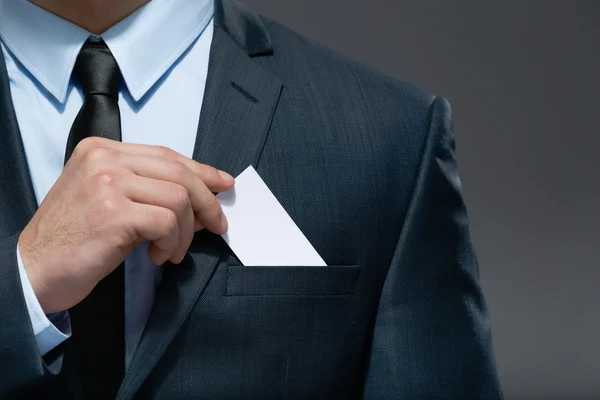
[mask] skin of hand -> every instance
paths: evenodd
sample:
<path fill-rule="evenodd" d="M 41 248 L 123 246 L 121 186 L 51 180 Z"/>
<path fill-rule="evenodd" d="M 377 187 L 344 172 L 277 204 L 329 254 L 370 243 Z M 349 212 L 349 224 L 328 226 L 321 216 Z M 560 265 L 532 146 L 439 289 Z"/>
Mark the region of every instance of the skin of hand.
<path fill-rule="evenodd" d="M 195 232 L 205 228 L 216 234 L 224 234 L 227 230 L 227 221 L 213 192 L 227 191 L 234 186 L 234 179 L 227 173 L 199 163 L 165 147 L 123 143 L 91 136 L 78 144 L 60 176 L 43 201 L 36 213 L 19 236 L 19 251 L 28 277 L 44 312 L 49 313 L 65 310 L 75 305 L 88 295 L 98 282 L 118 267 L 139 244 L 150 240 L 148 253 L 152 262 L 158 266 L 168 260 L 176 264 L 182 261 L 191 243 Z"/>

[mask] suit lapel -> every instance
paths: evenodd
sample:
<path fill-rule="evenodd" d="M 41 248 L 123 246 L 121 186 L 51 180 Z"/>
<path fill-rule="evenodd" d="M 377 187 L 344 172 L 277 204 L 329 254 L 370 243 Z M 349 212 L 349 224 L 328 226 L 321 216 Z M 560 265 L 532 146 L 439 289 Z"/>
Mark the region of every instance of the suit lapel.
<path fill-rule="evenodd" d="M 262 67 L 251 56 L 270 54 L 271 50 L 269 38 L 261 21 L 241 4 L 224 0 L 216 0 L 215 5 L 215 28 L 211 49 L 207 82 L 193 157 L 196 161 L 217 167 L 236 176 L 249 165 L 257 165 L 282 87 L 281 80 Z M 164 274 L 150 316 L 118 395 L 117 399 L 127 399 L 133 397 L 150 373 L 174 338 L 208 283 L 226 250 L 226 245 L 220 237 L 206 232 L 197 234 L 187 256 L 181 265 L 165 265 Z M 203 329 L 200 325 L 194 329 Z"/>
<path fill-rule="evenodd" d="M 0 48 L 0 240 L 12 235 L 22 230 L 32 217 L 38 207 L 30 176 L 20 133 L 12 101 L 5 61 L 2 50 Z"/>

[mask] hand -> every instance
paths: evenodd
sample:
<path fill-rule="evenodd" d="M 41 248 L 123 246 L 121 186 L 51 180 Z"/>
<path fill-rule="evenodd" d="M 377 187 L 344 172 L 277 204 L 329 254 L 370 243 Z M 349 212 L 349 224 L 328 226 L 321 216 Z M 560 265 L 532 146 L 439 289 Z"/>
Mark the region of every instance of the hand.
<path fill-rule="evenodd" d="M 190 245 L 195 231 L 205 228 L 218 235 L 227 232 L 227 221 L 213 192 L 228 191 L 235 183 L 230 175 L 192 160 L 164 147 L 128 144 L 95 137 L 85 139 L 77 146 L 59 178 L 19 237 L 19 250 L 28 276 L 39 302 L 46 313 L 58 312 L 72 307 L 88 295 L 98 282 L 119 266 L 135 247 L 146 241 L 151 241 L 148 251 L 151 262 L 159 265 L 168 260 L 175 263 L 181 263 Z"/>

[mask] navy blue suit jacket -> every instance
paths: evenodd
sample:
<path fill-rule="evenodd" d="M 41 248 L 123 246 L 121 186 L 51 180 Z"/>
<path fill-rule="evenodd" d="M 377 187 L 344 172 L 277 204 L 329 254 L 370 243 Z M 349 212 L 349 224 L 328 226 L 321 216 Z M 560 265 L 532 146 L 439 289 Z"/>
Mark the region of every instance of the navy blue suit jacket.
<path fill-rule="evenodd" d="M 492 350 L 489 318 L 478 281 L 478 265 L 469 234 L 467 215 L 457 170 L 450 110 L 447 101 L 403 82 L 396 81 L 310 41 L 272 21 L 262 18 L 234 0 L 216 0 L 215 29 L 205 96 L 193 158 L 235 174 L 252 164 L 329 266 L 241 266 L 220 237 L 205 232 L 197 234 L 183 265 L 166 269 L 148 324 L 119 393 L 118 399 L 241 398 L 256 399 L 355 398 L 378 399 L 497 399 L 501 397 Z M 20 286 L 15 252 L 18 235 L 37 209 L 10 95 L 3 61 L 0 68 L 0 395 L 28 398 L 80 398 L 78 373 L 68 340 L 46 357 L 40 358 Z"/>

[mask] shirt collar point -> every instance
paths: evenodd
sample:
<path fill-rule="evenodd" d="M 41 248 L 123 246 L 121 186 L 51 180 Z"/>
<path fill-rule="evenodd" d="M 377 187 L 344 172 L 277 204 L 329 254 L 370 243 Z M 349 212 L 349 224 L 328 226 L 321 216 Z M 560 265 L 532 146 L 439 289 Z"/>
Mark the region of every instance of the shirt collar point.
<path fill-rule="evenodd" d="M 49 79 L 45 76 L 37 74 L 32 74 L 33 76 L 51 96 L 53 96 L 55 100 L 64 105 L 66 101 L 69 81 L 63 82 L 58 83 L 58 86 L 55 84 L 57 82 Z"/>
<path fill-rule="evenodd" d="M 66 87 L 61 89 L 56 89 L 56 93 L 52 93 L 59 103 L 63 105 L 66 103 L 67 93 L 67 89 Z"/>
<path fill-rule="evenodd" d="M 143 98 L 146 93 L 146 91 L 141 88 L 136 88 L 136 90 L 129 90 L 129 88 L 128 86 L 129 93 L 131 97 L 134 102 L 138 102 Z"/>
<path fill-rule="evenodd" d="M 157 84 L 158 80 L 153 77 L 144 80 L 131 78 L 134 75 L 129 75 L 129 80 L 124 78 L 124 82 L 127 89 L 130 97 L 136 102 L 141 101 L 152 88 Z"/>

